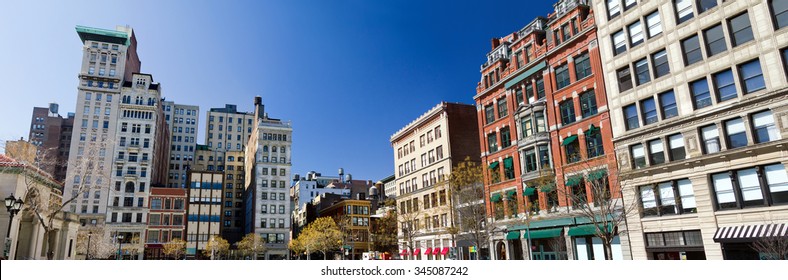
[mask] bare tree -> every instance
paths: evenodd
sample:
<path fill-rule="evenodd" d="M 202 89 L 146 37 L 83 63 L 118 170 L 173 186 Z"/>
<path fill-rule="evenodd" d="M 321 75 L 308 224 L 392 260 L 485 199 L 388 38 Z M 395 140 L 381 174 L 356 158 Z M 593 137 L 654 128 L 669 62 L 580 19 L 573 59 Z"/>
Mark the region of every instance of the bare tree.
<path fill-rule="evenodd" d="M 762 258 L 768 260 L 788 260 L 788 236 L 773 235 L 771 236 L 763 237 L 752 243 L 751 248 L 757 252 L 760 253 Z"/>
<path fill-rule="evenodd" d="M 77 238 L 76 250 L 77 254 L 84 255 L 87 260 L 94 259 L 108 259 L 115 251 L 116 247 L 113 243 L 112 239 L 109 234 L 105 234 L 104 225 L 87 225 L 83 230 L 79 231 Z"/>
<path fill-rule="evenodd" d="M 476 162 L 471 161 L 469 157 L 454 167 L 452 172 L 449 177 L 450 193 L 454 211 L 453 210 L 452 228 L 455 228 L 457 233 L 461 235 L 469 236 L 472 244 L 477 248 L 486 247 L 493 233 L 494 225 L 489 221 L 484 201 L 485 193 L 483 182 L 483 167 Z"/>
<path fill-rule="evenodd" d="M 399 237 L 405 247 L 408 248 L 408 252 L 413 253 L 415 249 L 415 244 L 414 240 L 419 234 L 419 220 L 418 211 L 409 211 L 410 209 L 405 209 L 404 207 L 400 207 L 399 213 L 398 217 L 400 225 L 398 228 L 400 232 Z"/>

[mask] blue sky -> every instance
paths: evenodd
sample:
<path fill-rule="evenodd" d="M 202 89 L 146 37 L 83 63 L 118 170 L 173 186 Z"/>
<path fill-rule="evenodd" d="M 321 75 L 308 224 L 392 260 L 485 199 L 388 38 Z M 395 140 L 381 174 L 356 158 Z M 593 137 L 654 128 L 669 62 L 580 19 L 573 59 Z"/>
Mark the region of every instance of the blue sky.
<path fill-rule="evenodd" d="M 378 180 L 394 172 L 393 153 L 388 139 L 393 133 L 441 101 L 472 103 L 481 64 L 490 48 L 490 39 L 519 30 L 537 16 L 545 16 L 552 11 L 553 1 L 309 1 L 120 1 L 4 1 L 0 6 L 0 140 L 27 138 L 32 107 L 57 102 L 63 115 L 75 109 L 77 76 L 81 61 L 81 43 L 74 29 L 76 24 L 111 29 L 118 25 L 129 25 L 135 29 L 143 72 L 149 73 L 161 84 L 167 100 L 201 106 L 199 143 L 204 142 L 205 110 L 235 103 L 241 111 L 252 111 L 254 96 L 261 95 L 270 117 L 294 121 L 293 173 L 304 174 L 311 169 L 331 176 L 340 166 L 357 179 Z"/>

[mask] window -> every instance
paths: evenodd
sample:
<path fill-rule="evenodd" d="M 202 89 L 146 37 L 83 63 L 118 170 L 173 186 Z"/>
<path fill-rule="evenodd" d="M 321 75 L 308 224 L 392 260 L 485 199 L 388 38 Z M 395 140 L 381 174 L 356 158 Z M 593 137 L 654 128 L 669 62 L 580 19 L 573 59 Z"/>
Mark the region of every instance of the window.
<path fill-rule="evenodd" d="M 506 99 L 502 99 L 498 101 L 497 100 L 498 114 L 498 118 L 502 118 L 508 115 L 508 112 Z M 431 132 L 428 132 L 428 142 L 431 142 L 432 138 L 431 136 Z"/>
<path fill-rule="evenodd" d="M 497 140 L 496 133 L 492 133 L 487 135 L 488 147 L 489 152 L 492 153 L 497 151 Z"/>
<path fill-rule="evenodd" d="M 744 124 L 742 118 L 734 118 L 736 119 L 729 120 L 725 122 L 726 142 L 728 150 L 729 149 L 747 146 L 747 139 Z"/>
<path fill-rule="evenodd" d="M 572 123 L 576 121 L 574 106 L 572 99 L 568 99 L 570 100 L 565 101 L 560 104 L 561 119 L 563 125 L 567 125 Z"/>
<path fill-rule="evenodd" d="M 648 142 L 649 150 L 649 159 L 650 165 L 660 164 L 665 162 L 663 143 L 661 139 L 656 139 Z"/>
<path fill-rule="evenodd" d="M 617 55 L 622 53 L 626 51 L 627 50 L 626 39 L 625 34 L 623 29 L 615 33 L 614 33 L 612 38 L 614 46 L 614 55 Z"/>
<path fill-rule="evenodd" d="M 654 12 L 648 15 L 647 14 L 646 21 L 648 30 L 648 34 L 649 38 L 651 38 L 658 35 L 662 33 L 661 20 L 660 16 L 659 11 L 654 11 Z"/>
<path fill-rule="evenodd" d="M 607 3 L 608 15 L 611 19 L 619 15 L 621 11 L 620 2 L 622 0 L 607 0 Z"/>
<path fill-rule="evenodd" d="M 760 64 L 758 58 L 749 62 L 739 65 L 739 72 L 744 83 L 743 89 L 745 94 L 754 92 L 765 88 L 765 83 L 762 72 Z"/>
<path fill-rule="evenodd" d="M 699 13 L 702 13 L 712 8 L 717 6 L 717 0 L 698 0 L 698 7 Z"/>
<path fill-rule="evenodd" d="M 557 89 L 560 89 L 565 87 L 569 85 L 570 83 L 570 78 L 568 68 L 568 64 L 565 64 L 560 66 L 555 69 L 556 77 Z"/>
<path fill-rule="evenodd" d="M 755 143 L 761 143 L 778 140 L 780 136 L 777 130 L 772 112 L 767 110 L 767 111 L 760 112 L 752 115 L 752 124 L 754 128 L 754 139 Z"/>
<path fill-rule="evenodd" d="M 696 110 L 712 105 L 712 102 L 707 81 L 706 78 L 702 78 L 702 79 L 694 81 L 690 83 L 690 89 L 692 94 L 693 104 Z"/>
<path fill-rule="evenodd" d="M 694 192 L 692 188 L 691 181 L 686 179 L 677 180 L 659 183 L 655 185 L 644 186 L 640 187 L 640 196 L 642 204 L 642 216 L 653 216 L 670 215 L 688 213 L 696 213 L 696 204 L 694 196 Z"/>
<path fill-rule="evenodd" d="M 488 124 L 492 123 L 495 119 L 494 110 L 493 105 L 489 105 L 485 107 L 485 112 L 486 124 Z"/>
<path fill-rule="evenodd" d="M 637 108 L 635 104 L 633 104 L 623 108 L 625 123 L 627 131 L 628 130 L 639 128 L 639 122 Z"/>
<path fill-rule="evenodd" d="M 658 96 L 661 108 L 661 111 L 663 119 L 668 119 L 673 117 L 678 116 L 678 111 L 674 93 L 672 90 L 659 94 Z"/>
<path fill-rule="evenodd" d="M 774 164 L 763 167 L 763 173 L 765 173 L 767 187 L 768 187 L 771 200 L 772 204 L 782 204 L 788 202 L 788 175 L 785 170 L 784 166 L 781 164 Z"/>
<path fill-rule="evenodd" d="M 575 68 L 576 74 L 576 80 L 582 79 L 592 74 L 592 70 L 591 68 L 589 54 L 585 53 L 574 59 Z"/>
<path fill-rule="evenodd" d="M 504 170 L 505 178 L 508 180 L 514 179 L 515 175 L 514 168 L 513 159 L 512 157 L 508 157 L 504 159 Z M 443 189 L 441 192 L 441 205 L 445 205 L 445 195 Z"/>
<path fill-rule="evenodd" d="M 668 142 L 670 151 L 669 152 L 670 160 L 674 161 L 677 160 L 681 160 L 685 158 L 686 154 L 684 147 L 684 140 L 682 134 L 678 133 L 680 134 L 676 134 L 668 136 Z"/>
<path fill-rule="evenodd" d="M 675 8 L 677 17 L 677 24 L 680 24 L 694 17 L 692 3 L 693 0 L 676 0 L 674 4 L 675 4 Z"/>
<path fill-rule="evenodd" d="M 522 90 L 523 89 L 519 86 L 518 85 L 515 89 L 515 96 L 516 102 L 515 106 L 519 106 L 519 105 L 524 103 L 524 98 Z"/>
<path fill-rule="evenodd" d="M 509 127 L 505 127 L 500 130 L 501 138 L 501 148 L 506 148 L 510 146 L 511 144 L 510 128 Z"/>
<path fill-rule="evenodd" d="M 707 55 L 710 57 L 723 52 L 727 50 L 727 47 L 722 27 L 720 24 L 719 24 L 703 31 L 704 37 L 706 43 L 706 47 Z"/>
<path fill-rule="evenodd" d="M 642 144 L 636 144 L 632 146 L 631 147 L 631 153 L 633 160 L 633 167 L 636 168 L 641 168 L 646 166 L 646 161 L 644 148 Z"/>
<path fill-rule="evenodd" d="M 604 150 L 601 133 L 597 130 L 598 131 L 591 131 L 589 130 L 586 135 L 586 140 L 587 152 L 588 158 L 592 158 L 604 155 Z"/>
<path fill-rule="evenodd" d="M 540 78 L 536 80 L 536 88 L 537 98 L 540 99 L 544 98 L 545 97 L 545 93 L 544 82 L 542 78 Z"/>
<path fill-rule="evenodd" d="M 643 121 L 643 125 L 647 125 L 652 124 L 658 122 L 658 118 L 656 106 L 655 102 L 653 98 L 648 98 L 640 102 L 640 105 L 643 116 L 642 115 Z"/>
<path fill-rule="evenodd" d="M 658 78 L 668 74 L 670 71 L 667 55 L 665 50 L 661 50 L 651 55 L 652 62 L 654 73 L 654 78 Z"/>
<path fill-rule="evenodd" d="M 644 58 L 640 60 L 635 62 L 635 66 L 637 85 L 641 85 L 650 81 L 650 75 L 649 71 L 648 58 Z"/>
<path fill-rule="evenodd" d="M 715 153 L 720 151 L 719 134 L 716 125 L 713 124 L 708 126 L 701 128 L 702 140 L 704 151 L 707 154 Z"/>
<path fill-rule="evenodd" d="M 525 168 L 525 172 L 531 172 L 536 171 L 538 170 L 536 156 L 534 149 L 527 149 L 524 154 Z"/>
<path fill-rule="evenodd" d="M 597 106 L 595 94 L 596 93 L 592 90 L 580 94 L 580 98 L 582 118 L 586 118 L 597 113 Z"/>
<path fill-rule="evenodd" d="M 631 74 L 629 66 L 627 66 L 618 70 L 617 71 L 617 76 L 618 82 L 619 92 L 623 92 L 628 90 L 632 88 L 633 87 Z"/>
<path fill-rule="evenodd" d="M 630 45 L 632 47 L 634 47 L 642 43 L 644 40 L 643 30 L 641 22 L 638 20 L 628 26 Z"/>
<path fill-rule="evenodd" d="M 686 67 L 702 60 L 703 58 L 699 42 L 699 39 L 697 35 L 695 35 L 681 41 L 683 56 Z"/>
<path fill-rule="evenodd" d="M 560 28 L 562 29 L 563 41 L 567 41 L 570 37 L 571 36 L 569 28 L 569 26 L 565 24 Z"/>
<path fill-rule="evenodd" d="M 737 97 L 736 87 L 735 85 L 732 71 L 729 69 L 715 74 L 714 73 L 713 78 L 715 89 L 718 95 L 718 102 L 726 101 Z"/>
<path fill-rule="evenodd" d="M 728 21 L 731 33 L 733 48 L 747 42 L 751 41 L 754 39 L 751 25 L 749 19 L 747 12 L 732 18 Z"/>
<path fill-rule="evenodd" d="M 562 143 L 565 147 L 565 153 L 567 163 L 572 163 L 580 161 L 581 157 L 579 143 L 577 139 L 577 135 L 567 137 Z"/>
<path fill-rule="evenodd" d="M 781 0 L 772 0 L 768 2 L 770 2 L 771 10 L 776 29 L 779 29 L 788 26 L 788 2 Z"/>

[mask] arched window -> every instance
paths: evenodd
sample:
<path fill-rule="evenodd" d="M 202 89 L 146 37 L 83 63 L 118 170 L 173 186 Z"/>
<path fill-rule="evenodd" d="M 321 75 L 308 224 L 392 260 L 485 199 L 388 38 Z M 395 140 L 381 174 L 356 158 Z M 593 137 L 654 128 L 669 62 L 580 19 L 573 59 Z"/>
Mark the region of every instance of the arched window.
<path fill-rule="evenodd" d="M 133 182 L 127 182 L 125 186 L 125 192 L 128 193 L 133 193 L 135 188 L 133 187 L 135 187 Z"/>
<path fill-rule="evenodd" d="M 272 148 L 272 152 L 277 152 L 277 146 L 272 146 L 271 150 Z"/>
<path fill-rule="evenodd" d="M 142 105 L 143 103 L 143 98 L 141 96 L 137 96 L 135 100 L 135 104 L 138 105 Z"/>
<path fill-rule="evenodd" d="M 268 147 L 269 146 L 265 145 L 263 147 L 263 152 L 268 152 Z"/>
<path fill-rule="evenodd" d="M 286 149 L 285 150 L 285 146 L 281 146 L 280 148 L 280 152 L 283 153 L 285 153 Z"/>

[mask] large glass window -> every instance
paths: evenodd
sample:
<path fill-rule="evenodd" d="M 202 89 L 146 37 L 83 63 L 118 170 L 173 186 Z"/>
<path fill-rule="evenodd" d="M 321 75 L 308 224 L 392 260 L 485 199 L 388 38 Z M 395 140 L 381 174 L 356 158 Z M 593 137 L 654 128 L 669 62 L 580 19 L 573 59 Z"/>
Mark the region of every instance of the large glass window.
<path fill-rule="evenodd" d="M 576 135 L 568 137 L 575 137 L 571 139 L 569 138 L 565 139 L 563 144 L 565 148 L 567 163 L 573 163 L 581 160 L 581 158 L 579 142 Z"/>
<path fill-rule="evenodd" d="M 524 154 L 525 162 L 525 172 L 530 172 L 537 171 L 537 163 L 536 154 L 534 149 L 527 149 Z"/>
<path fill-rule="evenodd" d="M 717 73 L 713 75 L 714 84 L 718 95 L 718 102 L 721 102 L 732 99 L 737 97 L 737 93 L 732 71 L 729 69 L 724 71 Z"/>
<path fill-rule="evenodd" d="M 705 41 L 706 45 L 707 55 L 710 57 L 723 52 L 728 49 L 725 40 L 724 31 L 723 33 L 722 25 L 719 24 L 703 31 Z"/>
<path fill-rule="evenodd" d="M 637 108 L 635 104 L 633 104 L 623 108 L 624 117 L 625 121 L 626 129 L 629 130 L 634 129 L 639 127 L 639 121 L 638 117 Z"/>
<path fill-rule="evenodd" d="M 712 8 L 717 6 L 717 0 L 698 0 L 698 7 L 699 13 L 702 13 Z"/>
<path fill-rule="evenodd" d="M 570 83 L 570 78 L 568 70 L 568 64 L 563 64 L 565 65 L 560 66 L 555 69 L 556 77 L 557 89 L 560 89 L 565 87 L 569 85 Z"/>
<path fill-rule="evenodd" d="M 701 128 L 701 132 L 702 140 L 704 151 L 707 154 L 715 153 L 720 151 L 719 133 L 716 125 L 712 125 L 706 126 Z"/>
<path fill-rule="evenodd" d="M 771 10 L 776 29 L 779 29 L 788 26 L 788 1 L 780 0 L 770 0 Z"/>
<path fill-rule="evenodd" d="M 734 192 L 733 186 L 732 182 L 728 173 L 724 173 L 713 174 L 712 177 L 717 207 L 717 209 L 730 209 L 737 208 L 736 199 Z"/>
<path fill-rule="evenodd" d="M 593 158 L 599 156 L 604 155 L 604 151 L 601 133 L 598 131 L 590 131 L 586 135 L 586 139 L 587 152 L 588 158 Z"/>
<path fill-rule="evenodd" d="M 617 55 L 622 53 L 626 51 L 627 50 L 626 37 L 626 36 L 623 29 L 615 33 L 614 33 L 612 38 L 614 46 L 614 55 Z"/>
<path fill-rule="evenodd" d="M 651 56 L 654 69 L 654 74 L 655 78 L 661 77 L 670 73 L 670 69 L 668 61 L 666 50 L 662 50 L 655 53 Z"/>
<path fill-rule="evenodd" d="M 788 175 L 783 164 L 779 163 L 763 166 L 758 166 L 750 168 L 714 174 L 712 174 L 712 180 L 716 197 L 716 205 L 718 210 L 742 208 L 754 206 L 759 206 L 781 204 L 788 202 Z M 764 193 L 768 195 L 768 200 L 764 197 Z M 765 177 L 760 180 L 759 177 Z"/>
<path fill-rule="evenodd" d="M 584 78 L 592 74 L 592 72 L 590 63 L 589 54 L 588 53 L 584 53 L 574 59 L 575 68 L 576 74 L 576 79 L 579 80 Z"/>
<path fill-rule="evenodd" d="M 632 80 L 631 73 L 629 66 L 627 66 L 618 70 L 617 71 L 617 76 L 618 82 L 619 92 L 623 92 L 628 90 L 632 88 L 633 86 Z"/>
<path fill-rule="evenodd" d="M 781 164 L 772 164 L 764 167 L 764 171 L 766 179 L 767 184 L 769 189 L 769 193 L 773 204 L 777 204 L 788 203 L 788 175 L 783 165 Z"/>
<path fill-rule="evenodd" d="M 648 58 L 644 58 L 640 60 L 635 62 L 635 66 L 637 85 L 641 85 L 650 81 L 650 75 L 649 71 Z"/>
<path fill-rule="evenodd" d="M 498 113 L 498 117 L 501 118 L 502 118 L 508 115 L 508 111 L 506 99 L 502 99 L 498 101 L 497 100 Z"/>
<path fill-rule="evenodd" d="M 549 148 L 545 145 L 539 145 L 541 146 L 537 146 L 538 154 L 538 159 L 540 167 L 541 168 L 549 168 L 550 164 L 550 155 Z"/>
<path fill-rule="evenodd" d="M 572 99 L 570 99 L 560 104 L 560 110 L 562 122 L 563 126 L 564 125 L 570 124 L 576 121 L 574 108 Z"/>
<path fill-rule="evenodd" d="M 661 164 L 665 162 L 664 150 L 663 143 L 661 139 L 656 139 L 648 142 L 649 148 L 649 160 L 651 165 Z"/>
<path fill-rule="evenodd" d="M 630 39 L 630 45 L 633 47 L 638 45 L 642 43 L 644 40 L 643 30 L 641 22 L 638 20 L 628 26 L 628 28 Z"/>
<path fill-rule="evenodd" d="M 527 115 L 520 119 L 521 137 L 522 138 L 526 138 L 532 135 L 533 135 L 532 119 L 532 115 Z"/>
<path fill-rule="evenodd" d="M 654 11 L 654 12 L 648 15 L 647 14 L 646 21 L 648 29 L 648 34 L 649 38 L 653 37 L 662 33 L 661 19 L 660 16 L 659 11 Z"/>
<path fill-rule="evenodd" d="M 505 127 L 500 130 L 501 138 L 501 148 L 505 148 L 510 146 L 511 144 L 511 140 L 510 129 L 509 127 Z"/>
<path fill-rule="evenodd" d="M 725 122 L 726 140 L 729 149 L 747 146 L 747 139 L 744 124 L 742 118 L 736 118 Z"/>
<path fill-rule="evenodd" d="M 672 90 L 659 94 L 658 96 L 661 108 L 661 111 L 663 119 L 668 119 L 677 116 L 678 114 L 677 106 L 674 93 Z"/>
<path fill-rule="evenodd" d="M 490 153 L 495 152 L 498 150 L 497 143 L 497 138 L 496 133 L 492 133 L 487 135 L 488 146 L 488 150 Z"/>
<path fill-rule="evenodd" d="M 607 0 L 607 3 L 608 15 L 611 19 L 619 15 L 621 11 L 620 0 Z"/>
<path fill-rule="evenodd" d="M 677 19 L 677 24 L 680 24 L 694 17 L 692 2 L 694 0 L 674 0 L 675 8 Z"/>
<path fill-rule="evenodd" d="M 690 88 L 692 95 L 693 100 L 693 104 L 696 110 L 712 105 L 712 102 L 707 80 L 704 78 L 697 80 L 690 83 Z"/>
<path fill-rule="evenodd" d="M 772 112 L 768 110 L 766 111 L 760 112 L 752 115 L 752 121 L 754 133 L 754 139 L 756 143 L 761 143 L 778 140 L 780 136 L 777 130 Z"/>
<path fill-rule="evenodd" d="M 731 42 L 734 47 L 750 41 L 754 39 L 751 25 L 749 19 L 747 12 L 732 18 L 729 21 L 730 30 L 732 34 L 732 38 Z"/>
<path fill-rule="evenodd" d="M 486 124 L 490 124 L 491 123 L 495 120 L 494 109 L 493 105 L 487 105 L 489 106 L 485 106 L 485 112 Z"/>
<path fill-rule="evenodd" d="M 595 91 L 591 90 L 580 94 L 581 111 L 583 118 L 586 118 L 593 115 L 597 114 L 597 108 L 596 97 L 594 92 Z"/>
<path fill-rule="evenodd" d="M 745 94 L 754 92 L 765 88 L 765 83 L 759 61 L 760 60 L 756 59 L 749 62 L 739 65 L 739 70 L 741 77 L 744 82 L 743 90 Z"/>
<path fill-rule="evenodd" d="M 682 49 L 685 63 L 686 67 L 702 60 L 703 58 L 699 42 L 699 39 L 697 35 L 694 35 L 681 41 Z"/>
<path fill-rule="evenodd" d="M 668 136 L 668 141 L 670 152 L 670 160 L 681 160 L 685 158 L 686 154 L 684 146 L 684 140 L 682 134 L 678 133 L 680 134 L 676 134 Z"/>
<path fill-rule="evenodd" d="M 636 144 L 632 146 L 631 147 L 631 153 L 633 161 L 633 167 L 636 168 L 641 168 L 646 166 L 646 161 L 644 148 L 642 144 Z"/>
<path fill-rule="evenodd" d="M 545 132 L 547 131 L 547 127 L 544 115 L 544 113 L 540 111 L 534 113 L 535 124 L 536 128 L 536 132 Z"/>
<path fill-rule="evenodd" d="M 641 101 L 640 104 L 641 110 L 643 114 L 643 121 L 644 125 L 652 124 L 658 122 L 658 118 L 656 106 L 655 102 L 653 98 L 649 98 Z"/>

